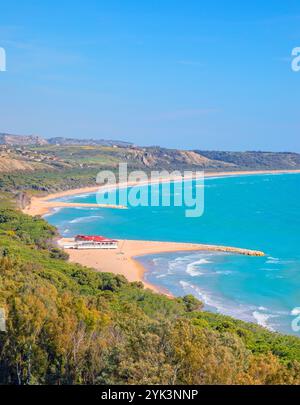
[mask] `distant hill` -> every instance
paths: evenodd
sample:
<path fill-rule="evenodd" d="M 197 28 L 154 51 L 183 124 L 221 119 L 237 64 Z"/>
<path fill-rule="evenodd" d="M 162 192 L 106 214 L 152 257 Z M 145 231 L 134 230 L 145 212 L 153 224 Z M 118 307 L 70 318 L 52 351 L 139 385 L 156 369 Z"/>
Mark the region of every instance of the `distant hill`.
<path fill-rule="evenodd" d="M 196 150 L 195 152 L 200 155 L 212 160 L 230 164 L 240 169 L 254 170 L 265 169 L 282 169 L 291 170 L 300 168 L 300 154 L 289 152 L 272 152 L 252 151 L 238 152 L 216 151 L 210 151 Z"/>
<path fill-rule="evenodd" d="M 21 135 L 4 133 L 0 133 L 0 145 L 15 146 L 31 146 L 35 145 L 38 146 L 49 145 L 76 146 L 107 146 L 111 147 L 116 146 L 125 148 L 134 146 L 132 143 L 118 140 L 94 139 L 82 139 L 59 137 L 55 137 L 48 139 L 46 139 L 40 136 L 30 135 Z"/>
<path fill-rule="evenodd" d="M 71 138 L 59 137 L 56 137 L 48 139 L 48 143 L 54 145 L 59 145 L 68 146 L 66 145 L 83 146 L 113 146 L 124 147 L 124 148 L 128 147 L 132 147 L 133 145 L 132 143 L 123 141 L 116 140 L 94 139 L 83 139 Z"/>
<path fill-rule="evenodd" d="M 186 150 L 162 148 L 158 146 L 146 147 L 141 147 L 125 141 L 99 139 L 83 139 L 60 137 L 45 139 L 39 136 L 29 135 L 16 135 L 4 133 L 0 133 L 0 172 L 26 171 L 47 170 L 82 169 L 116 168 L 120 162 L 127 163 L 130 168 L 147 170 L 151 169 L 184 170 L 228 171 L 247 170 L 283 170 L 300 169 L 300 154 L 289 152 L 273 152 L 251 151 L 240 152 L 220 151 Z"/>
<path fill-rule="evenodd" d="M 31 135 L 17 135 L 4 133 L 0 133 L 0 145 L 17 146 L 41 145 L 46 145 L 49 143 L 45 139 L 39 136 Z"/>

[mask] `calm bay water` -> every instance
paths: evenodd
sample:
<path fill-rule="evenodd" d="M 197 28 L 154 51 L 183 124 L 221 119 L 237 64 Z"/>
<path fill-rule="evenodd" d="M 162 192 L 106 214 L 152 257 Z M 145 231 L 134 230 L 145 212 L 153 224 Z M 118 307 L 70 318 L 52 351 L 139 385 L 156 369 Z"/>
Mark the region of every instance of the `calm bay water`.
<path fill-rule="evenodd" d="M 212 178 L 205 180 L 205 211 L 203 216 L 198 218 L 186 218 L 182 207 L 140 207 L 121 210 L 94 208 L 84 208 L 60 209 L 47 216 L 47 220 L 58 227 L 63 237 L 72 236 L 79 233 L 100 234 L 115 238 L 210 243 L 260 250 L 266 252 L 266 257 L 251 257 L 220 253 L 202 252 L 182 252 L 144 256 L 139 259 L 147 269 L 146 277 L 149 282 L 162 286 L 176 295 L 191 293 L 205 302 L 207 309 L 223 313 L 248 321 L 257 322 L 271 329 L 293 334 L 290 323 L 294 318 L 291 311 L 300 305 L 300 174 L 283 174 L 281 175 L 262 175 L 221 178 Z M 92 203 L 96 201 L 94 193 L 64 198 L 63 201 Z M 190 182 L 189 187 L 197 186 Z"/>

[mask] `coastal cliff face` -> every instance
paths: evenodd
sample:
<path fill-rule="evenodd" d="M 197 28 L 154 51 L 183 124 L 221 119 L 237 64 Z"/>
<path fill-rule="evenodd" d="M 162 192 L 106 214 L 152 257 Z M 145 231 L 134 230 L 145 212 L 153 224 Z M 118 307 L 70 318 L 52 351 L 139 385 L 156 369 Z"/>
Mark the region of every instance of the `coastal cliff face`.
<path fill-rule="evenodd" d="M 209 170 L 218 169 L 228 170 L 236 167 L 233 164 L 224 162 L 216 161 L 203 156 L 193 151 L 177 150 L 168 149 L 156 147 L 151 147 L 149 148 L 135 149 L 133 156 L 134 160 L 135 160 L 148 168 L 155 169 L 183 170 L 192 169 L 196 170 L 211 169 Z"/>
<path fill-rule="evenodd" d="M 26 208 L 30 203 L 30 197 L 27 193 L 23 192 L 22 192 L 18 194 L 16 198 L 17 204 L 18 207 L 22 210 Z"/>

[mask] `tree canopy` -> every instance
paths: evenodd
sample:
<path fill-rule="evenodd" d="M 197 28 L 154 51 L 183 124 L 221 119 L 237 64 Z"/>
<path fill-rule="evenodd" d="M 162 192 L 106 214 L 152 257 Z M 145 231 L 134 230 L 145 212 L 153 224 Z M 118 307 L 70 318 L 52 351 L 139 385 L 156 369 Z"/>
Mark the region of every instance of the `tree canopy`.
<path fill-rule="evenodd" d="M 141 283 L 129 283 L 124 277 L 106 273 L 98 273 L 91 269 L 66 262 L 67 257 L 55 246 L 53 239 L 56 235 L 56 230 L 40 218 L 31 218 L 11 209 L 1 209 L 0 214 L 0 306 L 6 313 L 6 332 L 0 332 L 0 384 L 298 384 L 300 380 L 300 339 L 271 332 L 256 325 L 235 320 L 229 317 L 202 311 L 202 304 L 193 296 L 171 299 L 144 289 Z"/>

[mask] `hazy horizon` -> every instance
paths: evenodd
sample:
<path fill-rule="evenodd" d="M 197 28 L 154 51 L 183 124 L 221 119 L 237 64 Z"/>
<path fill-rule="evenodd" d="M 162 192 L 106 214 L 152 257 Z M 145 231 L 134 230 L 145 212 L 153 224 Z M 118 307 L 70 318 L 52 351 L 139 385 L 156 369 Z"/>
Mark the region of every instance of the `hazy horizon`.
<path fill-rule="evenodd" d="M 0 131 L 0 135 L 24 136 L 37 136 L 42 138 L 48 141 L 49 140 L 55 138 L 61 138 L 81 140 L 92 141 L 112 141 L 119 142 L 130 143 L 135 146 L 142 147 L 159 147 L 169 149 L 193 150 L 204 151 L 209 151 L 232 152 L 253 152 L 276 153 L 298 153 L 300 152 L 289 150 L 283 150 L 279 151 L 271 150 L 247 149 L 249 150 L 233 149 L 206 149 L 201 147 L 189 148 L 180 148 L 164 146 L 157 144 L 138 144 L 131 141 L 127 139 L 107 138 L 97 137 L 90 138 L 86 137 L 80 138 L 82 137 L 44 137 L 39 134 L 30 134 L 26 133 L 22 134 L 16 134 Z"/>

